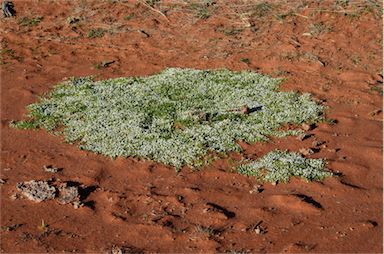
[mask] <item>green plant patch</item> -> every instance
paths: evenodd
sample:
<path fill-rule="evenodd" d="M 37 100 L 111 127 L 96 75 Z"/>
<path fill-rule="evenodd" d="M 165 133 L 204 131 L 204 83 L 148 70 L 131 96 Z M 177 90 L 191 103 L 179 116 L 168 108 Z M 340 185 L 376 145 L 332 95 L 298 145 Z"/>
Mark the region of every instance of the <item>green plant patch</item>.
<path fill-rule="evenodd" d="M 80 148 L 113 157 L 122 156 L 135 156 L 160 162 L 180 168 L 184 165 L 197 166 L 207 154 L 242 150 L 237 141 L 242 140 L 251 143 L 268 140 L 270 136 L 282 137 L 301 134 L 300 130 L 282 130 L 281 127 L 287 124 L 298 124 L 322 120 L 323 107 L 314 102 L 309 94 L 301 94 L 294 92 L 282 92 L 277 90 L 282 80 L 248 71 L 236 72 L 225 70 L 202 70 L 171 68 L 156 75 L 144 77 L 132 77 L 95 81 L 90 78 L 76 78 L 55 87 L 53 91 L 36 103 L 28 106 L 30 120 L 14 123 L 15 127 L 39 127 L 64 135 L 67 142 L 79 144 Z"/>
<path fill-rule="evenodd" d="M 23 26 L 35 26 L 39 24 L 44 18 L 43 16 L 38 16 L 36 17 L 25 17 L 21 18 L 21 20 L 19 22 L 20 25 Z"/>
<path fill-rule="evenodd" d="M 268 182 L 289 182 L 290 178 L 296 176 L 311 181 L 315 180 L 320 181 L 327 177 L 334 175 L 325 169 L 326 163 L 324 159 L 309 159 L 304 157 L 299 153 L 276 150 L 274 150 L 258 160 L 241 165 L 237 167 L 239 173 L 251 176 L 254 176 L 263 181 Z"/>
<path fill-rule="evenodd" d="M 88 33 L 88 38 L 100 38 L 104 36 L 106 32 L 106 30 L 102 28 L 97 28 L 95 29 L 91 29 Z"/>

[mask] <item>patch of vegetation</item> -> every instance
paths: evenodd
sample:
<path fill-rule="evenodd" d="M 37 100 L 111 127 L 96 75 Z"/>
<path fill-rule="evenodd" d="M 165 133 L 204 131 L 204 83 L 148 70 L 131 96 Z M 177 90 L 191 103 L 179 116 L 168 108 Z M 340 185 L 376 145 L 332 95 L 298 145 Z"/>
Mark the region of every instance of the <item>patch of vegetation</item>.
<path fill-rule="evenodd" d="M 97 28 L 95 29 L 91 29 L 88 33 L 88 38 L 100 38 L 104 36 L 106 32 L 106 30 L 102 28 Z"/>
<path fill-rule="evenodd" d="M 380 94 L 384 94 L 384 91 L 382 85 L 374 85 L 376 86 L 372 86 L 370 89 L 370 91 L 374 92 L 378 92 Z"/>
<path fill-rule="evenodd" d="M 25 59 L 21 56 L 18 56 L 15 51 L 15 50 L 8 48 L 5 46 L 0 52 L 0 62 L 1 64 L 5 64 L 5 58 L 8 57 L 11 59 L 16 60 L 19 62 L 21 62 Z"/>
<path fill-rule="evenodd" d="M 49 229 L 49 225 L 45 223 L 43 219 L 42 218 L 41 225 L 38 226 L 39 229 L 43 231 L 47 231 Z"/>
<path fill-rule="evenodd" d="M 245 175 L 254 176 L 260 180 L 266 182 L 289 182 L 290 178 L 295 176 L 300 177 L 309 181 L 315 180 L 320 181 L 327 177 L 332 176 L 331 172 L 325 170 L 326 162 L 322 159 L 310 159 L 302 157 L 302 155 L 298 153 L 276 150 L 269 153 L 260 159 L 256 161 L 241 165 L 238 168 L 238 172 Z"/>
<path fill-rule="evenodd" d="M 279 14 L 276 15 L 276 18 L 281 22 L 282 22 L 288 18 L 291 17 L 295 16 L 295 14 L 294 10 L 289 10 L 289 11 Z"/>
<path fill-rule="evenodd" d="M 253 15 L 251 16 L 254 16 L 258 18 L 261 18 L 268 15 L 273 9 L 273 5 L 271 3 L 267 2 L 263 2 L 256 4 L 254 8 L 253 9 Z"/>
<path fill-rule="evenodd" d="M 32 121 L 20 121 L 16 122 L 11 122 L 10 125 L 12 127 L 20 129 L 38 129 L 39 127 L 39 126 L 36 122 Z"/>
<path fill-rule="evenodd" d="M 220 234 L 220 230 L 218 230 L 212 227 L 206 227 L 201 225 L 197 225 L 196 227 L 196 231 L 200 233 L 207 234 L 209 238 L 211 238 L 215 236 Z"/>
<path fill-rule="evenodd" d="M 134 18 L 135 16 L 135 14 L 133 13 L 130 14 L 124 17 L 125 18 L 123 19 L 128 21 Z"/>
<path fill-rule="evenodd" d="M 154 7 L 156 4 L 160 2 L 160 0 L 145 0 L 145 1 L 149 6 Z"/>
<path fill-rule="evenodd" d="M 22 126 L 35 125 L 64 135 L 67 142 L 79 144 L 81 148 L 113 157 L 120 156 L 136 156 L 157 161 L 180 168 L 184 165 L 196 166 L 209 152 L 222 153 L 242 150 L 236 141 L 241 140 L 251 143 L 268 140 L 270 136 L 281 137 L 303 133 L 298 130 L 281 131 L 282 125 L 318 121 L 322 119 L 323 106 L 317 104 L 308 93 L 301 95 L 295 92 L 281 92 L 277 90 L 282 80 L 248 71 L 234 72 L 227 70 L 202 70 L 171 68 L 156 75 L 145 77 L 132 77 L 95 81 L 90 78 L 77 78 L 57 86 L 48 96 L 41 98 L 39 103 L 28 105 L 30 120 L 19 123 Z"/>
<path fill-rule="evenodd" d="M 211 15 L 210 7 L 214 5 L 215 3 L 214 1 L 210 0 L 204 0 L 204 1 L 197 3 L 193 3 L 191 4 L 191 8 L 195 10 L 196 12 L 195 16 L 200 19 L 208 19 Z"/>
<path fill-rule="evenodd" d="M 328 25 L 323 22 L 319 22 L 317 23 L 311 24 L 309 28 L 310 30 L 310 34 L 313 36 L 317 36 L 326 33 L 332 32 L 333 30 L 332 26 L 330 25 Z"/>
<path fill-rule="evenodd" d="M 251 62 L 249 58 L 243 58 L 239 59 L 242 60 L 240 61 L 248 65 L 252 63 Z"/>
<path fill-rule="evenodd" d="M 36 16 L 38 17 L 28 18 L 30 17 L 25 17 L 21 18 L 20 22 L 19 20 L 19 25 L 24 26 L 35 26 L 39 24 L 43 19 L 45 17 L 41 16 Z"/>
<path fill-rule="evenodd" d="M 1 226 L 1 230 L 11 232 L 9 231 L 13 231 L 17 229 L 22 226 L 24 225 L 22 224 L 13 224 L 9 226 Z"/>
<path fill-rule="evenodd" d="M 233 36 L 238 34 L 242 32 L 243 30 L 244 29 L 234 28 L 229 28 L 231 29 L 227 29 L 223 30 L 224 34 L 227 36 Z"/>

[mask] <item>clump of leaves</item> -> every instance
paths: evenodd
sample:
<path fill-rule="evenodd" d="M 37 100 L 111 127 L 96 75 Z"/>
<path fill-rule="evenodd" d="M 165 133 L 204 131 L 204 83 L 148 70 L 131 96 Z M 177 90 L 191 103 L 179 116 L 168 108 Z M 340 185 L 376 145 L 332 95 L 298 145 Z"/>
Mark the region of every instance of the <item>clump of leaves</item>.
<path fill-rule="evenodd" d="M 33 18 L 28 17 L 24 17 L 19 21 L 19 25 L 24 26 L 35 26 L 39 24 L 43 19 L 43 16 L 39 16 L 35 17 L 31 17 Z"/>
<path fill-rule="evenodd" d="M 95 81 L 90 78 L 77 78 L 57 86 L 48 96 L 41 98 L 39 102 L 28 106 L 30 120 L 15 123 L 15 127 L 36 126 L 63 134 L 68 142 L 79 144 L 81 148 L 113 157 L 120 156 L 136 156 L 157 161 L 180 168 L 184 165 L 196 166 L 210 152 L 223 153 L 230 151 L 242 151 L 237 141 L 242 140 L 252 143 L 260 141 L 267 141 L 270 136 L 280 137 L 301 134 L 299 130 L 281 131 L 281 127 L 289 123 L 298 124 L 305 122 L 315 122 L 322 119 L 323 106 L 317 104 L 309 94 L 299 94 L 295 92 L 282 92 L 277 90 L 282 80 L 249 71 L 235 72 L 227 70 L 202 70 L 171 68 L 153 76 L 120 78 L 100 81 Z"/>
<path fill-rule="evenodd" d="M 95 29 L 91 29 L 88 33 L 88 38 L 100 38 L 104 36 L 106 32 L 106 30 L 102 28 L 97 28 Z"/>
<path fill-rule="evenodd" d="M 295 176 L 300 177 L 309 181 L 315 180 L 320 181 L 327 177 L 332 176 L 332 173 L 325 169 L 326 163 L 324 159 L 309 159 L 304 157 L 299 153 L 276 150 L 269 153 L 260 159 L 255 161 L 238 166 L 238 173 L 256 177 L 262 181 L 269 182 L 289 182 L 290 178 Z"/>

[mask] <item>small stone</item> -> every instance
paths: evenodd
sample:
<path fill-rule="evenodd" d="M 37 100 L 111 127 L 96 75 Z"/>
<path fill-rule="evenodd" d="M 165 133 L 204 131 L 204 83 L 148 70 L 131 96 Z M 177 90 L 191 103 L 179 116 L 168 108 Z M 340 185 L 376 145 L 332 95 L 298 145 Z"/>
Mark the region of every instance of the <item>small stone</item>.
<path fill-rule="evenodd" d="M 84 204 L 79 201 L 74 201 L 76 202 L 73 202 L 74 209 L 78 209 L 84 205 Z"/>
<path fill-rule="evenodd" d="M 44 165 L 44 167 L 43 165 L 44 171 L 52 173 L 56 173 L 60 171 L 62 169 L 54 167 L 51 165 L 47 165 L 49 166 Z"/>
<path fill-rule="evenodd" d="M 0 185 L 2 185 L 6 183 L 6 180 L 0 178 Z"/>
<path fill-rule="evenodd" d="M 381 109 L 377 109 L 371 112 L 370 113 L 371 116 L 375 116 L 380 114 L 382 111 Z"/>
<path fill-rule="evenodd" d="M 253 189 L 248 192 L 251 194 L 256 193 L 260 193 L 264 191 L 264 189 L 263 185 L 255 185 Z"/>
<path fill-rule="evenodd" d="M 19 183 L 17 184 L 17 188 L 21 193 L 22 194 L 29 199 L 36 202 L 39 202 L 47 200 L 54 199 L 56 195 L 56 188 L 50 185 L 48 182 L 44 181 L 39 181 L 31 180 L 31 181 Z"/>
<path fill-rule="evenodd" d="M 325 141 L 320 141 L 316 140 L 312 142 L 312 146 L 317 147 L 322 145 L 325 144 Z"/>
<path fill-rule="evenodd" d="M 364 222 L 361 224 L 365 227 L 369 228 L 373 228 L 378 226 L 378 223 L 376 221 L 370 220 L 368 220 Z"/>
<path fill-rule="evenodd" d="M 258 226 L 255 230 L 256 235 L 257 234 L 260 234 L 261 232 L 261 230 Z"/>
<path fill-rule="evenodd" d="M 303 133 L 304 134 L 300 134 L 299 137 L 298 135 L 296 139 L 302 141 L 312 136 L 311 134 Z"/>
<path fill-rule="evenodd" d="M 333 153 L 335 153 L 339 151 L 341 149 L 328 149 L 327 148 L 328 152 Z"/>
<path fill-rule="evenodd" d="M 59 195 L 58 193 L 57 201 L 62 204 L 66 204 L 76 202 L 74 201 L 79 201 L 80 198 L 78 190 L 78 187 L 74 186 L 70 186 L 68 187 L 65 183 L 64 185 L 59 187 L 58 189 Z"/>
<path fill-rule="evenodd" d="M 17 193 L 15 193 L 11 195 L 10 198 L 12 200 L 16 200 L 20 198 L 20 195 Z"/>
<path fill-rule="evenodd" d="M 302 129 L 306 131 L 308 131 L 312 130 L 317 126 L 314 124 L 309 124 L 303 123 L 302 125 Z"/>
<path fill-rule="evenodd" d="M 307 148 L 303 148 L 299 149 L 299 152 L 304 155 L 309 155 L 314 153 L 314 150 L 311 148 L 305 149 Z"/>
<path fill-rule="evenodd" d="M 117 246 L 113 246 L 111 252 L 111 254 L 123 254 L 123 253 L 122 249 Z"/>

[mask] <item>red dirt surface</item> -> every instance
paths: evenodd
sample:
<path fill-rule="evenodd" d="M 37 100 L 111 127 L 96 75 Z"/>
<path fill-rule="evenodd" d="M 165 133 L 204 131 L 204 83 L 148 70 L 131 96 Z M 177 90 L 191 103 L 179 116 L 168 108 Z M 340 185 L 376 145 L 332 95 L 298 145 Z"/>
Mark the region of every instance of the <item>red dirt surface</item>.
<path fill-rule="evenodd" d="M 212 4 L 198 5 L 182 1 L 162 1 L 150 7 L 135 1 L 114 0 L 96 1 L 83 0 L 37 1 L 15 1 L 16 18 L 1 18 L 1 245 L 1 252 L 126 252 L 210 252 L 295 252 L 382 253 L 383 226 L 382 211 L 383 200 L 382 85 L 382 6 L 374 1 L 309 1 L 268 1 L 269 5 L 257 5 L 261 1 L 217 1 Z M 27 105 L 36 101 L 38 96 L 51 90 L 54 85 L 69 77 L 95 75 L 98 79 L 154 74 L 168 67 L 183 67 L 204 69 L 225 68 L 236 70 L 252 70 L 288 79 L 281 89 L 311 93 L 328 107 L 326 117 L 338 120 L 336 124 L 322 123 L 309 132 L 313 136 L 302 141 L 293 137 L 262 144 L 243 144 L 245 151 L 241 154 L 233 153 L 196 172 L 185 167 L 179 174 L 172 168 L 149 161 L 119 158 L 115 160 L 80 149 L 43 130 L 20 130 L 9 127 L 10 121 L 23 119 Z M 294 151 L 315 146 L 316 141 L 326 142 L 310 157 L 328 159 L 330 169 L 338 175 L 319 183 L 294 179 L 288 184 L 265 184 L 261 187 L 255 179 L 231 171 L 231 162 L 245 157 L 257 158 L 276 148 Z M 39 203 L 20 198 L 14 199 L 17 183 L 32 180 L 46 180 L 52 178 L 58 181 L 72 181 L 85 186 L 83 197 L 85 206 L 75 209 L 71 204 L 63 205 L 53 200 Z M 107 31 L 102 38 L 88 38 L 89 30 L 101 27 Z M 44 164 L 62 168 L 58 173 L 44 172 Z M 35 25 L 23 18 L 43 17 L 42 21 Z M 103 67 L 105 61 L 116 61 Z"/>

